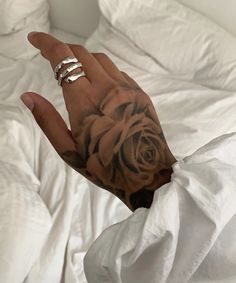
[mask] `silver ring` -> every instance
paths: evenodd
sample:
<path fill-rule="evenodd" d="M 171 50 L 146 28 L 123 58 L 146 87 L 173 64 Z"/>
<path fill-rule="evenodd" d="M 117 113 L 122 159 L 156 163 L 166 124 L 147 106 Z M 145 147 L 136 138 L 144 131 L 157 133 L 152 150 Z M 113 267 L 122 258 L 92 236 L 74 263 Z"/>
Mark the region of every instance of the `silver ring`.
<path fill-rule="evenodd" d="M 61 86 L 63 81 L 69 73 L 78 68 L 82 67 L 82 65 L 79 61 L 78 63 L 73 64 L 63 71 L 59 76 L 58 81 L 58 85 Z"/>
<path fill-rule="evenodd" d="M 74 74 L 66 78 L 65 81 L 67 83 L 71 83 L 82 77 L 86 76 L 85 72 L 83 71 L 80 72 L 75 74 Z"/>
<path fill-rule="evenodd" d="M 66 58 L 65 59 L 58 63 L 56 67 L 54 69 L 54 73 L 55 79 L 58 79 L 58 74 L 61 68 L 65 65 L 71 63 L 78 63 L 78 59 L 72 56 Z"/>

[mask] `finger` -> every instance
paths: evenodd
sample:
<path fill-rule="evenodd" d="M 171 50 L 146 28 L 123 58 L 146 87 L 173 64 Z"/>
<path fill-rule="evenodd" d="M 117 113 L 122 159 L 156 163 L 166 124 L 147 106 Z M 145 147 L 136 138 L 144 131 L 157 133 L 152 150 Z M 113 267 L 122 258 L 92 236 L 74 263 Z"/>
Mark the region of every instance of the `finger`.
<path fill-rule="evenodd" d="M 58 40 L 52 36 L 48 34 L 40 32 L 35 32 L 37 33 L 31 33 L 27 36 L 31 44 L 35 47 L 41 51 L 42 56 L 48 60 L 49 60 L 53 70 L 58 64 L 60 62 L 66 58 L 70 56 L 78 57 L 72 52 L 72 51 L 68 45 Z M 81 78 L 77 80 L 71 84 L 67 84 L 64 81 L 62 85 L 64 90 L 72 90 L 76 91 L 81 90 L 88 89 L 91 85 L 89 81 L 86 77 L 81 77 Z M 81 71 L 78 69 L 70 73 L 71 74 Z"/>
<path fill-rule="evenodd" d="M 55 149 L 61 157 L 63 153 L 67 151 L 71 151 L 75 150 L 75 146 L 74 141 L 66 124 L 59 113 L 58 113 L 54 107 L 51 103 L 41 96 L 35 93 L 29 92 L 31 93 L 26 93 L 21 96 L 22 101 L 24 102 L 27 107 L 31 110 L 34 117 L 37 123 L 45 134 Z"/>
<path fill-rule="evenodd" d="M 91 85 L 87 78 L 83 77 L 71 84 L 63 83 L 63 93 L 66 106 L 68 111 L 72 130 L 75 126 L 77 127 L 76 123 L 78 123 L 84 116 L 84 112 L 89 111 L 89 105 L 92 105 L 89 102 L 89 95 L 87 95 L 91 93 Z M 69 46 L 53 37 L 50 35 L 43 33 L 34 33 L 29 35 L 29 39 L 32 44 L 41 51 L 42 55 L 48 60 L 49 60 L 53 69 L 60 61 L 69 56 L 73 56 L 77 57 L 72 51 Z"/>
<path fill-rule="evenodd" d="M 123 75 L 117 67 L 113 62 L 106 54 L 102 53 L 92 53 L 92 54 L 101 65 L 108 75 L 113 79 L 119 82 L 124 82 L 126 81 Z"/>
<path fill-rule="evenodd" d="M 133 86 L 139 89 L 140 89 L 140 88 L 137 82 L 133 79 L 126 73 L 122 71 L 121 72 L 122 74 L 128 83 L 129 83 Z"/>
<path fill-rule="evenodd" d="M 69 44 L 69 46 L 75 55 L 77 57 L 78 57 L 83 65 L 83 68 L 88 75 L 92 84 L 96 85 L 105 86 L 105 87 L 109 86 L 113 83 L 111 78 L 104 69 L 101 65 L 91 53 L 84 47 L 80 45 Z"/>

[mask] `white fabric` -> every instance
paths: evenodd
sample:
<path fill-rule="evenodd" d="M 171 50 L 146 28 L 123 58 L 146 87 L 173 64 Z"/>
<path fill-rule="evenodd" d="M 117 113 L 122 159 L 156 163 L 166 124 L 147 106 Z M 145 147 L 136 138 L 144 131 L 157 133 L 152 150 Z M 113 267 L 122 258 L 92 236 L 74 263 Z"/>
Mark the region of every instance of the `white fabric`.
<path fill-rule="evenodd" d="M 22 29 L 27 25 L 28 19 L 31 15 L 33 13 L 38 9 L 39 9 L 41 5 L 47 1 L 48 0 L 33 0 L 35 1 L 27 0 L 0 0 L 0 34 L 8 34 Z"/>
<path fill-rule="evenodd" d="M 235 36 L 236 36 L 236 18 L 235 16 L 236 4 L 235 0 L 227 0 L 227 5 L 225 5 L 225 2 L 220 0 L 178 0 L 178 1 L 183 3 L 186 5 L 208 17 L 223 28 L 231 33 Z"/>
<path fill-rule="evenodd" d="M 85 270 L 88 283 L 103 282 L 141 283 L 146 282 L 152 283 L 207 282 L 217 282 L 232 283 L 236 281 L 236 246 L 235 242 L 236 220 L 236 208 L 235 204 L 236 196 L 236 132 L 217 138 L 190 156 L 174 164 L 171 182 L 163 186 L 155 192 L 153 203 L 150 209 L 139 208 L 127 219 L 110 227 L 97 239 L 88 252 L 85 258 Z"/>
<path fill-rule="evenodd" d="M 18 283 L 23 281 L 30 271 L 33 265 L 38 258 L 53 223 L 51 214 L 39 195 L 40 189 L 40 181 L 35 172 L 37 165 L 34 159 L 34 133 L 29 131 L 32 127 L 32 122 L 27 119 L 27 114 L 24 109 L 21 109 L 12 103 L 1 101 L 0 106 L 0 133 L 1 137 L 0 142 L 0 282 Z"/>
<path fill-rule="evenodd" d="M 151 58 L 153 63 L 149 65 L 145 65 L 141 68 L 155 74 L 160 74 L 177 77 L 183 80 L 193 81 L 204 86 L 227 90 L 235 90 L 235 73 L 231 72 L 236 68 L 235 53 L 236 38 L 232 36 L 206 18 L 177 2 L 173 0 L 150 0 L 146 1 L 136 0 L 134 1 L 130 0 L 126 1 L 116 0 L 111 1 L 107 0 L 100 0 L 100 7 L 104 16 L 117 30 L 134 43 Z M 140 59 L 136 64 L 141 65 Z M 129 12 L 127 17 L 127 10 Z"/>
<path fill-rule="evenodd" d="M 28 139 L 24 138 L 23 134 L 28 131 L 27 126 L 22 124 L 21 119 L 27 117 L 17 107 L 6 103 L 0 103 L 0 120 L 5 122 L 0 123 L 1 148 L 0 152 L 1 156 L 0 161 L 0 282 L 6 282 L 17 283 L 22 282 L 29 272 L 33 264 L 38 258 L 43 245 L 51 227 L 52 219 L 46 206 L 38 194 L 40 185 L 39 181 L 35 176 L 32 167 L 26 162 L 27 158 L 23 147 L 31 147 L 32 143 L 32 135 L 28 134 Z"/>
<path fill-rule="evenodd" d="M 10 11 L 14 8 L 17 12 L 18 16 L 22 15 L 22 21 L 20 21 L 21 25 L 17 28 L 12 28 L 12 32 L 1 34 L 0 30 L 0 54 L 7 57 L 14 59 L 31 59 L 40 52 L 31 46 L 27 40 L 27 34 L 32 31 L 49 32 L 50 26 L 48 15 L 49 9 L 49 4 L 45 1 L 40 1 L 40 7 L 38 1 L 30 1 L 30 2 L 35 4 L 33 5 L 29 5 L 29 10 L 25 9 L 30 14 L 25 15 L 21 7 L 25 7 L 29 1 L 17 1 L 14 2 L 24 2 L 20 4 L 23 6 L 18 5 L 21 3 L 11 3 L 12 1 L 4 1 L 4 4 L 9 4 L 11 8 L 6 12 L 5 9 L 1 10 L 1 0 L 0 0 L 0 28 L 1 26 L 1 22 L 5 19 L 10 21 L 13 17 L 11 13 L 12 12 L 14 16 L 14 11 Z M 31 11 L 32 7 L 35 10 Z M 2 19 L 1 17 L 2 13 Z"/>
<path fill-rule="evenodd" d="M 133 215 L 122 202 L 107 192 L 91 184 L 63 163 L 39 129 L 28 110 L 24 107 L 20 106 L 19 95 L 28 89 L 41 93 L 53 103 L 67 120 L 66 111 L 60 89 L 53 78 L 53 74 L 48 63 L 39 55 L 31 60 L 22 60 L 14 61 L 5 56 L 0 56 L 0 93 L 2 108 L 2 112 L 8 112 L 7 117 L 16 117 L 15 111 L 19 120 L 9 119 L 10 124 L 5 123 L 6 114 L 2 114 L 1 121 L 6 137 L 13 138 L 7 133 L 12 126 L 16 130 L 12 133 L 16 140 L 15 147 L 22 152 L 18 168 L 20 176 L 27 175 L 28 186 L 34 188 L 32 180 L 38 179 L 41 184 L 38 188 L 39 202 L 46 204 L 40 209 L 49 211 L 49 220 L 51 227 L 36 260 L 32 258 L 27 266 L 25 262 L 11 261 L 11 269 L 5 269 L 6 274 L 12 272 L 17 274 L 20 269 L 25 270 L 31 265 L 31 269 L 25 282 L 30 283 L 60 282 L 71 283 L 82 283 L 87 282 L 83 270 L 83 258 L 89 248 L 102 231 L 111 225 L 119 222 L 130 216 L 125 222 L 129 226 L 129 219 L 133 219 Z M 183 45 L 183 50 L 175 44 L 170 44 L 170 55 L 178 47 L 182 55 L 186 52 L 189 62 L 184 62 L 183 66 L 176 66 L 175 73 L 164 68 L 158 60 L 158 54 L 154 52 L 153 34 L 156 30 L 152 28 L 145 30 L 145 46 L 141 45 L 143 33 L 135 39 L 129 37 L 115 26 L 113 28 L 104 18 L 99 28 L 89 41 L 87 45 L 91 50 L 104 51 L 110 55 L 120 68 L 133 76 L 150 96 L 159 116 L 168 142 L 175 156 L 181 160 L 214 138 L 223 134 L 236 131 L 235 115 L 236 95 L 235 91 L 236 87 L 234 77 L 236 73 L 234 65 L 236 59 L 234 39 L 206 20 L 202 29 L 207 33 L 206 37 L 194 52 L 201 59 L 201 53 L 206 60 L 196 60 L 196 67 L 191 65 L 193 57 L 189 56 L 189 45 Z M 14 161 L 14 150 L 6 151 L 6 140 L 0 138 L 0 158 L 1 162 Z M 223 54 L 221 49 L 222 45 L 215 44 L 213 49 L 210 42 L 219 36 L 225 43 L 225 56 L 219 57 L 219 64 L 214 54 Z M 61 33 L 56 33 L 67 42 L 78 42 L 78 39 Z M 205 71 L 206 78 L 202 78 L 200 66 L 202 62 L 207 64 L 202 68 L 212 70 L 212 74 Z M 166 52 L 165 62 L 169 66 L 174 66 L 175 56 L 168 57 Z M 169 34 L 163 33 L 158 38 L 159 42 L 169 42 Z M 187 68 L 189 63 L 193 76 L 176 72 Z M 183 22 L 184 28 L 188 22 L 188 15 L 193 15 L 189 10 L 183 9 L 187 17 Z M 166 14 L 161 14 L 156 21 L 161 25 Z M 13 239 L 11 253 L 18 258 Z M 195 29 L 202 18 L 195 15 L 197 20 L 193 23 Z M 19 107 L 24 111 L 17 111 L 10 105 Z M 6 175 L 6 181 L 11 182 L 12 176 Z M 170 35 L 178 40 L 178 32 Z M 130 9 L 130 20 L 135 18 Z M 138 22 L 132 28 L 138 30 Z M 86 272 L 92 272 L 96 270 L 92 268 Z M 216 68 L 211 68 L 215 61 Z M 223 280 L 219 274 L 218 281 Z M 111 226 L 111 237 L 114 230 Z M 89 267 L 94 264 L 90 260 Z M 3 249 L 0 240 L 0 250 Z M 188 29 L 193 30 L 191 24 Z M 0 237 L 5 237 L 3 232 Z M 0 189 L 2 183 L 0 178 Z"/>

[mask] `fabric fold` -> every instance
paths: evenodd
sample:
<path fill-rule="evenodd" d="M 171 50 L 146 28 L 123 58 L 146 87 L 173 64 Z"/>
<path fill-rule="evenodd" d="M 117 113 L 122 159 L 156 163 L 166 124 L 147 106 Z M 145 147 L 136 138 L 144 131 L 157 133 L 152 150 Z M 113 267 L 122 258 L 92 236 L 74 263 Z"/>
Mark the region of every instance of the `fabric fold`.
<path fill-rule="evenodd" d="M 231 133 L 215 139 L 198 150 L 193 154 L 174 164 L 171 182 L 158 189 L 155 193 L 151 209 L 138 208 L 129 218 L 106 229 L 93 244 L 84 259 L 85 271 L 88 282 L 137 283 L 141 282 L 160 283 L 197 282 L 197 278 L 201 278 L 207 282 L 216 282 L 218 270 L 220 270 L 225 283 L 236 281 L 236 247 L 229 246 L 223 251 L 219 246 L 234 242 L 233 236 L 226 234 L 226 225 L 232 225 L 236 230 L 236 191 L 235 187 L 236 181 L 236 133 Z M 211 268 L 205 273 L 205 262 L 211 258 Z M 211 254 L 218 254 L 215 258 Z M 233 258 L 228 258 L 229 253 Z"/>

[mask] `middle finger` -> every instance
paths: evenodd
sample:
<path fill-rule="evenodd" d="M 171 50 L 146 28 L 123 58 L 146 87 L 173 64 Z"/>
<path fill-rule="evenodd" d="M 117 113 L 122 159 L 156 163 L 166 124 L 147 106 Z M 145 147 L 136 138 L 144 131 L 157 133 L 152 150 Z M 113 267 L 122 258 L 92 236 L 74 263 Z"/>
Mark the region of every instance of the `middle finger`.
<path fill-rule="evenodd" d="M 45 33 L 39 32 L 38 32 L 34 34 L 29 34 L 29 40 L 33 46 L 40 50 L 43 57 L 47 59 L 50 63 L 53 70 L 54 70 L 57 65 L 63 60 L 68 57 L 76 57 L 74 53 L 72 51 L 69 46 L 50 35 Z M 69 90 L 73 91 L 73 89 L 78 91 L 78 87 L 81 91 L 81 89 L 86 89 L 91 85 L 89 81 L 86 77 L 83 77 L 78 80 L 70 84 L 64 82 L 62 85 L 64 90 Z M 69 74 L 77 73 L 82 70 L 78 69 L 77 69 L 72 72 Z M 69 64 L 64 67 L 61 71 L 65 69 L 65 67 L 69 66 Z"/>

